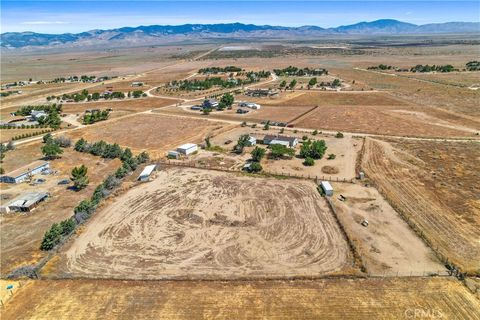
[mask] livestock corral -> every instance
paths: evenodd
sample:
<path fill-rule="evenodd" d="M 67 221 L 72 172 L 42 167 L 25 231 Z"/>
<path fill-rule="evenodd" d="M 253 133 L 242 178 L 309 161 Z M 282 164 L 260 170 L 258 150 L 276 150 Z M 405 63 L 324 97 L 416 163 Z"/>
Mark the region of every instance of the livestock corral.
<path fill-rule="evenodd" d="M 60 253 L 60 260 L 52 260 L 56 267 L 47 267 L 51 277 L 66 275 L 81 277 L 139 279 L 214 279 L 300 277 L 315 277 L 327 274 L 356 273 L 350 250 L 334 218 L 312 182 L 266 178 L 250 178 L 235 174 L 185 168 L 162 170 L 154 181 L 136 188 L 119 197 L 113 204 L 94 217 L 84 231 Z"/>

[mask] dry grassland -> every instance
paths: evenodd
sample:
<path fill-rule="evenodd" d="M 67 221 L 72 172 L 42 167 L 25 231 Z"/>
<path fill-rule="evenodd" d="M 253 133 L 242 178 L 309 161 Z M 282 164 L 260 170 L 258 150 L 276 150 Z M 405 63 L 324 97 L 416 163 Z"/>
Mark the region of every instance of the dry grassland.
<path fill-rule="evenodd" d="M 295 126 L 305 128 L 332 130 L 387 135 L 414 136 L 429 137 L 473 137 L 475 130 L 471 128 L 453 124 L 408 107 L 396 108 L 384 106 L 320 106 L 304 117 L 295 122 Z"/>
<path fill-rule="evenodd" d="M 124 147 L 128 147 L 135 151 L 147 150 L 152 157 L 161 157 L 165 156 L 165 152 L 172 148 L 176 148 L 178 145 L 189 142 L 198 143 L 202 142 L 205 137 L 217 131 L 221 131 L 228 127 L 227 125 L 204 120 L 192 119 L 161 115 L 153 113 L 135 115 L 89 126 L 75 131 L 68 134 L 75 139 L 85 138 L 89 141 L 95 141 L 104 140 L 110 143 L 117 143 Z"/>
<path fill-rule="evenodd" d="M 411 318 L 416 314 L 426 318 L 459 319 L 473 320 L 480 319 L 480 302 L 462 284 L 452 279 L 444 278 L 412 278 L 378 279 L 330 279 L 315 281 L 305 281 L 285 282 L 277 281 L 255 282 L 198 282 L 86 280 L 43 280 L 31 281 L 17 292 L 8 303 L 2 313 L 3 320 L 40 318 L 45 319 L 215 319 L 295 319 L 396 319 Z"/>
<path fill-rule="evenodd" d="M 72 216 L 74 207 L 83 199 L 89 197 L 97 185 L 109 174 L 113 173 L 120 165 L 120 160 L 106 160 L 86 154 L 76 152 L 71 149 L 64 149 L 64 153 L 60 159 L 50 161 L 51 168 L 59 173 L 55 175 L 38 176 L 48 181 L 44 184 L 36 186 L 31 186 L 26 183 L 16 185 L 2 184 L 0 193 L 3 197 L 10 194 L 10 198 L 23 192 L 48 191 L 52 196 L 31 212 L 23 214 L 18 213 L 2 214 L 0 220 L 2 232 L 0 236 L 1 240 L 0 247 L 1 253 L 1 273 L 3 277 L 17 267 L 27 264 L 35 263 L 46 254 L 40 251 L 39 247 L 44 234 L 54 222 L 58 222 Z M 87 166 L 90 183 L 88 187 L 78 192 L 68 189 L 63 185 L 57 185 L 57 181 L 68 178 L 73 167 L 83 164 Z M 5 157 L 11 161 L 15 161 L 15 154 L 23 154 L 25 149 L 40 149 L 40 143 L 29 146 L 22 146 L 11 152 Z M 18 163 L 14 168 L 18 168 L 22 164 Z"/>
<path fill-rule="evenodd" d="M 89 109 L 104 109 L 111 108 L 114 112 L 119 111 L 123 111 L 131 113 L 140 112 L 163 107 L 176 103 L 180 100 L 173 99 L 159 98 L 140 98 L 138 99 L 121 100 L 107 101 L 100 101 L 84 103 L 69 103 L 63 104 L 62 109 L 63 113 L 82 113 Z"/>
<path fill-rule="evenodd" d="M 391 143 L 367 138 L 365 152 L 363 159 L 362 166 L 368 177 L 372 179 L 396 210 L 402 213 L 419 229 L 437 252 L 439 252 L 451 262 L 460 267 L 462 271 L 476 274 L 480 274 L 480 245 L 479 241 L 480 217 L 480 198 L 478 162 L 480 158 L 480 145 L 475 142 L 456 143 L 450 142 L 409 141 L 391 140 Z"/>
<path fill-rule="evenodd" d="M 318 192 L 314 183 L 307 181 L 244 177 L 240 175 L 198 169 L 180 168 L 169 168 L 159 172 L 157 178 L 151 182 L 132 189 L 93 217 L 83 232 L 62 252 L 56 268 L 47 266 L 53 277 L 66 275 L 81 277 L 136 279 L 225 279 L 306 276 L 310 277 L 335 273 L 356 273 L 348 245 L 326 204 Z"/>
<path fill-rule="evenodd" d="M 0 141 L 1 143 L 5 143 L 11 140 L 13 137 L 23 135 L 21 134 L 35 133 L 47 130 L 51 131 L 51 129 L 47 128 L 35 128 L 31 129 L 0 129 Z"/>

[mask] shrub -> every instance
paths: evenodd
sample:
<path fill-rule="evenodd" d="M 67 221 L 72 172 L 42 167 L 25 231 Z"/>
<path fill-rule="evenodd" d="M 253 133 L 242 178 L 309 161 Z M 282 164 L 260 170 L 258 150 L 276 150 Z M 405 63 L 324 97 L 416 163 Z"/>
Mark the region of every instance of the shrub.
<path fill-rule="evenodd" d="M 339 132 L 336 132 L 338 133 L 334 136 L 337 138 L 343 138 L 344 137 L 343 133 Z"/>
<path fill-rule="evenodd" d="M 71 139 L 67 137 L 63 136 L 61 136 L 56 138 L 55 137 L 54 142 L 57 144 L 61 147 L 63 148 L 67 148 L 71 146 Z"/>
<path fill-rule="evenodd" d="M 312 133 L 312 135 L 317 135 L 318 134 L 318 130 L 314 130 Z"/>
<path fill-rule="evenodd" d="M 303 163 L 306 166 L 313 166 L 314 164 L 315 163 L 313 158 L 309 157 L 305 158 L 305 159 Z"/>
<path fill-rule="evenodd" d="M 334 154 L 329 154 L 327 159 L 330 160 L 332 160 L 336 158 L 336 155 Z"/>
<path fill-rule="evenodd" d="M 258 162 L 253 162 L 250 167 L 250 171 L 253 172 L 258 172 L 262 171 L 263 168 L 262 167 L 260 163 Z"/>

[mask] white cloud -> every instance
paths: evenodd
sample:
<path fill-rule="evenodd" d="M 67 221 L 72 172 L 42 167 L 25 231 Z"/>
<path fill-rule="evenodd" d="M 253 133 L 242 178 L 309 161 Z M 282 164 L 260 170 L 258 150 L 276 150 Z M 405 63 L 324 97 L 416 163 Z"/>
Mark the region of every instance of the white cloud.
<path fill-rule="evenodd" d="M 66 24 L 69 22 L 61 21 L 25 21 L 20 23 L 23 25 L 55 25 L 62 24 Z"/>

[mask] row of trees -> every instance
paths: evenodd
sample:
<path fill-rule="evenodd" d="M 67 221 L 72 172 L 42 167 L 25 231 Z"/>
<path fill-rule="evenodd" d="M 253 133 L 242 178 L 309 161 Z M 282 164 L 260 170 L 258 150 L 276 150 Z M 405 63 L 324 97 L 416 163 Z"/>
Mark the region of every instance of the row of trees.
<path fill-rule="evenodd" d="M 83 200 L 74 208 L 74 216 L 59 223 L 54 223 L 51 227 L 45 234 L 39 249 L 47 251 L 52 249 L 61 242 L 62 239 L 72 233 L 78 225 L 89 219 L 103 199 L 113 192 L 121 183 L 123 178 L 136 169 L 139 164 L 147 162 L 150 159 L 147 153 L 143 152 L 136 156 L 127 148 L 123 151 L 120 147 L 120 152 L 116 153 L 118 158 L 122 161 L 122 165 L 117 170 L 114 174 L 109 175 L 103 182 L 96 187 L 91 197 Z M 88 169 L 83 165 L 72 170 L 72 179 L 76 187 L 85 187 L 88 183 L 88 179 L 87 175 Z M 82 152 L 90 152 L 88 146 L 101 145 L 104 149 L 108 148 L 106 143 L 101 141 L 97 143 L 89 144 L 86 140 L 82 139 L 75 144 L 75 150 Z M 118 150 L 118 144 L 109 145 L 111 150 Z"/>
<path fill-rule="evenodd" d="M 480 71 L 480 61 L 470 61 L 466 63 L 466 70 L 471 71 Z"/>
<path fill-rule="evenodd" d="M 303 68 L 293 67 L 295 66 L 289 66 L 289 67 L 282 69 L 273 69 L 274 73 L 278 76 L 315 76 L 328 75 L 328 70 L 323 68 L 319 68 L 313 69 L 307 67 Z"/>
<path fill-rule="evenodd" d="M 242 70 L 242 68 L 234 66 L 228 66 L 224 67 L 208 67 L 199 69 L 198 73 L 203 74 L 211 74 L 224 73 L 237 72 L 241 72 Z"/>
<path fill-rule="evenodd" d="M 40 128 L 44 128 L 48 127 L 48 125 L 32 124 L 31 125 L 27 124 L 23 124 L 19 126 L 4 125 L 0 125 L 0 129 L 29 129 Z"/>
<path fill-rule="evenodd" d="M 18 140 L 35 136 L 43 134 L 47 132 L 49 132 L 49 130 L 40 130 L 42 131 L 38 131 L 25 133 L 18 135 L 12 137 L 11 140 L 13 141 Z"/>
<path fill-rule="evenodd" d="M 439 72 L 443 72 L 443 73 L 447 72 L 458 71 L 458 69 L 456 69 L 451 65 L 450 64 L 444 65 L 433 65 L 431 66 L 427 64 L 428 65 L 422 65 L 420 64 L 415 66 L 410 69 L 411 72 L 421 72 L 419 73 L 432 72 L 434 71 Z"/>
<path fill-rule="evenodd" d="M 96 101 L 102 99 L 108 100 L 115 99 L 123 99 L 126 97 L 131 97 L 136 98 L 145 97 L 148 95 L 141 90 L 128 91 L 126 96 L 124 92 L 116 91 L 109 93 L 103 93 L 95 92 L 90 94 L 88 90 L 85 89 L 78 93 L 68 94 L 64 94 L 61 96 L 56 96 L 54 95 L 46 97 L 47 101 L 57 100 L 74 100 L 75 102 L 88 101 Z"/>
<path fill-rule="evenodd" d="M 83 119 L 83 124 L 92 124 L 101 121 L 107 120 L 109 116 L 109 111 L 107 110 L 101 110 L 103 111 L 98 111 L 84 114 Z"/>

